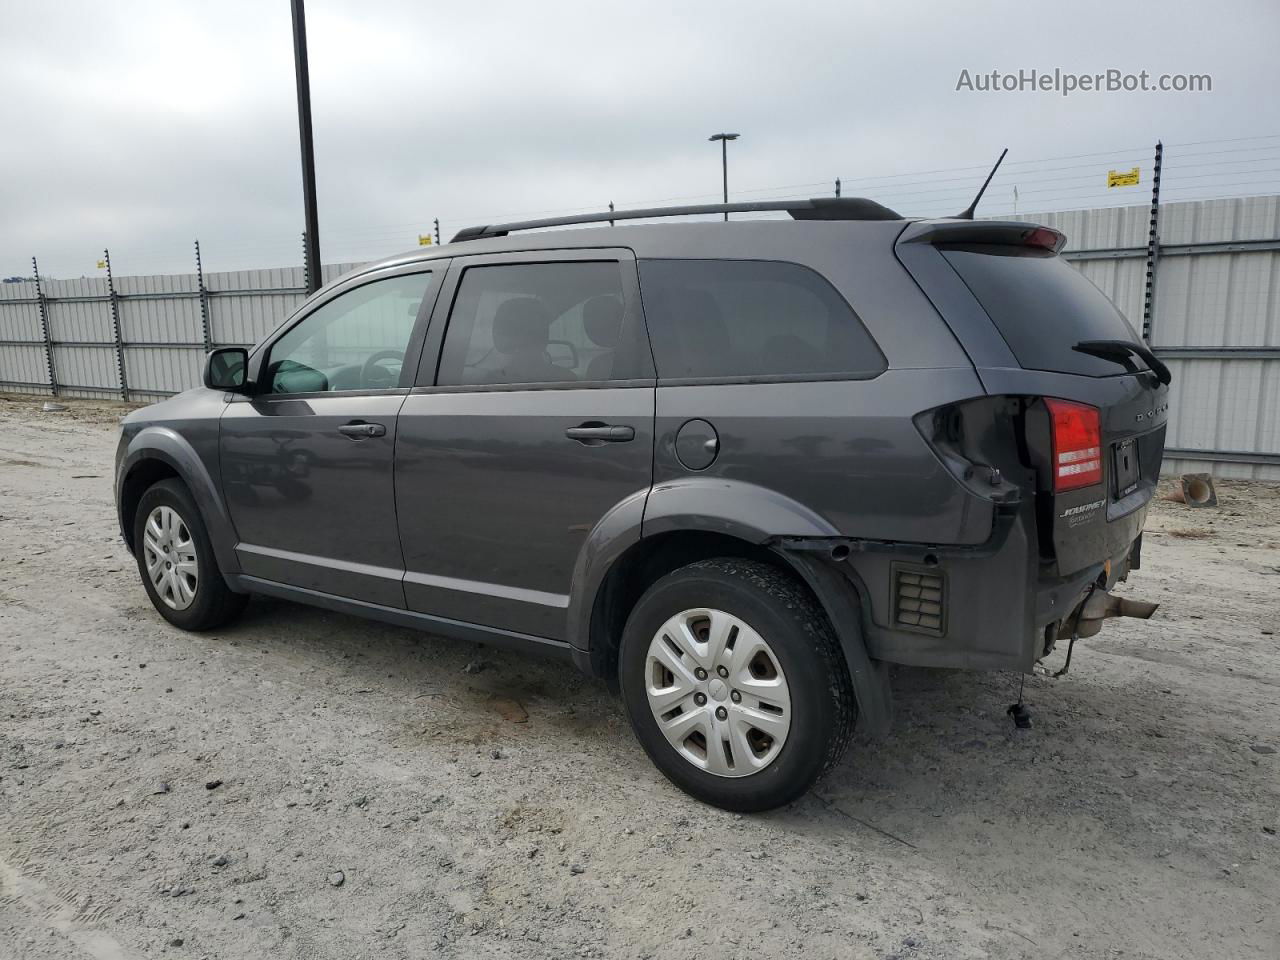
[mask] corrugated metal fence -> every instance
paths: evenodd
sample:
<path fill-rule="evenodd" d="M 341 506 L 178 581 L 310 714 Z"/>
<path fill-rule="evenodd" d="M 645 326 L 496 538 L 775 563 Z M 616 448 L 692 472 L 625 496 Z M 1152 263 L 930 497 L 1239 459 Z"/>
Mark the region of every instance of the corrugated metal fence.
<path fill-rule="evenodd" d="M 1167 471 L 1211 470 L 1219 475 L 1280 479 L 1280 196 L 1163 204 L 1154 280 L 1150 343 L 1174 371 Z M 301 267 L 223 273 L 49 281 L 0 285 L 0 389 L 81 397 L 153 398 L 185 389 L 199 382 L 204 351 L 214 346 L 253 344 L 275 327 L 306 295 Z M 1147 279 L 1148 205 L 1026 215 L 1019 218 L 1060 228 L 1070 238 L 1065 256 L 1111 297 L 1136 326 L 1141 327 Z M 326 282 L 353 268 L 354 263 L 324 267 Z"/>
<path fill-rule="evenodd" d="M 200 382 L 204 353 L 216 346 L 253 345 L 276 326 L 306 298 L 304 271 L 300 267 L 213 273 L 54 280 L 0 284 L 0 390 L 77 397 L 128 399 L 152 399 L 184 390 Z M 356 264 L 335 264 L 323 268 L 325 283 L 354 268 Z"/>
<path fill-rule="evenodd" d="M 1165 465 L 1167 473 L 1210 471 L 1220 476 L 1280 479 L 1280 196 L 1172 203 L 1161 206 L 1149 341 L 1154 352 L 1172 369 L 1171 418 Z M 1139 330 L 1145 295 L 1149 208 L 1142 206 L 1025 215 L 1020 218 L 1058 228 L 1070 238 L 1064 255 L 1111 298 Z"/>

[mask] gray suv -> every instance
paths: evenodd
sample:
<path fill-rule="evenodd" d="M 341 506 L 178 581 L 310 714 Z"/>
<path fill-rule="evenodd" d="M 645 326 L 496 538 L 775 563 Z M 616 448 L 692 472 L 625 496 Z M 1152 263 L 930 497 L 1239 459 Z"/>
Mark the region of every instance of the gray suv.
<path fill-rule="evenodd" d="M 317 292 L 254 349 L 224 348 L 208 355 L 204 386 L 129 415 L 118 448 L 115 485 L 121 529 L 157 611 L 182 629 L 212 629 L 238 614 L 251 594 L 271 595 L 444 635 L 560 656 L 618 688 L 639 741 L 665 775 L 693 796 L 732 810 L 763 810 L 795 799 L 840 758 L 856 729 L 882 735 L 890 720 L 888 663 L 1028 672 L 1061 641 L 1096 632 L 1108 615 L 1149 615 L 1152 608 L 1107 593 L 1139 563 L 1141 532 L 1163 456 L 1169 374 L 1107 298 L 1059 257 L 1063 235 L 1025 223 L 905 219 L 871 201 L 843 199 L 635 211 L 466 229 L 450 243 L 359 269 Z M 792 219 L 667 223 L 530 232 L 532 228 L 712 211 L 785 210 Z"/>

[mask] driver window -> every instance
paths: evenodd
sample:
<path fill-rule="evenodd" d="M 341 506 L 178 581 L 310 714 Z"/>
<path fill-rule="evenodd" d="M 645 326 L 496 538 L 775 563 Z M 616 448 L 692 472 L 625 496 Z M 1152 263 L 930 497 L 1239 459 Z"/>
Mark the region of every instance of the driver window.
<path fill-rule="evenodd" d="M 430 287 L 432 276 L 428 272 L 381 279 L 358 287 L 322 305 L 281 337 L 271 348 L 266 371 L 269 392 L 279 394 L 384 389 L 399 387 L 404 356 L 424 297 Z"/>

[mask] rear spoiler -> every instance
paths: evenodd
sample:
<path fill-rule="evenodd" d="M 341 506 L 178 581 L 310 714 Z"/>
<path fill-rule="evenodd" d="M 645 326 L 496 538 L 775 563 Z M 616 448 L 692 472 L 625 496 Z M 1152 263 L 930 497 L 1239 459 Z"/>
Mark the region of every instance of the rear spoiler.
<path fill-rule="evenodd" d="M 908 225 L 899 236 L 897 243 L 948 244 L 989 244 L 1037 247 L 1059 253 L 1065 245 L 1067 237 L 1057 230 L 1039 225 L 1015 221 L 977 221 L 956 219 L 950 220 L 916 221 Z"/>

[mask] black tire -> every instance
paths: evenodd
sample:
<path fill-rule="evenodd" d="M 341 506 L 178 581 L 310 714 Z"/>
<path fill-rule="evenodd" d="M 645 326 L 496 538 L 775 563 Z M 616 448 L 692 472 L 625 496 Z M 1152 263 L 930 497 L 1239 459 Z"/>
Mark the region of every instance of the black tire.
<path fill-rule="evenodd" d="M 838 639 L 825 613 L 800 580 L 766 563 L 734 558 L 720 558 L 689 564 L 653 583 L 631 612 L 623 633 L 619 659 L 619 679 L 625 707 L 635 733 L 653 762 L 675 785 L 700 800 L 728 810 L 746 812 L 769 810 L 797 799 L 840 760 L 852 736 L 857 712 L 849 674 Z M 664 623 L 681 611 L 703 607 L 724 611 L 749 625 L 768 643 L 786 679 L 791 701 L 790 728 L 777 755 L 760 771 L 744 776 L 724 777 L 700 768 L 680 754 L 662 733 L 650 707 L 645 688 L 649 645 Z"/>
<path fill-rule="evenodd" d="M 134 519 L 133 530 L 134 552 L 140 576 L 148 595 L 156 609 L 165 619 L 179 628 L 192 631 L 210 630 L 228 623 L 241 613 L 248 600 L 247 595 L 237 594 L 228 588 L 217 563 L 205 523 L 187 487 L 180 480 L 168 479 L 156 483 L 145 491 L 140 499 Z M 170 606 L 160 595 L 147 572 L 145 541 L 145 526 L 152 511 L 165 505 L 177 514 L 189 534 L 197 558 L 198 572 L 194 594 L 189 606 L 179 610 Z"/>

